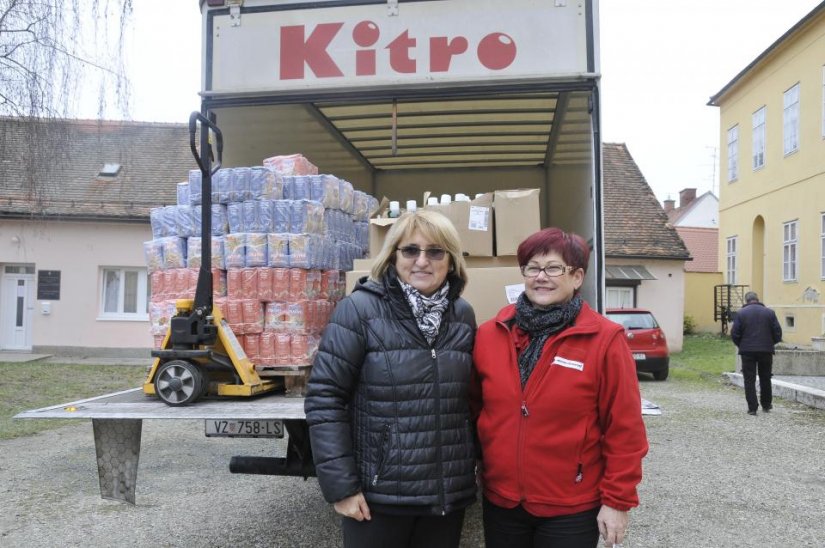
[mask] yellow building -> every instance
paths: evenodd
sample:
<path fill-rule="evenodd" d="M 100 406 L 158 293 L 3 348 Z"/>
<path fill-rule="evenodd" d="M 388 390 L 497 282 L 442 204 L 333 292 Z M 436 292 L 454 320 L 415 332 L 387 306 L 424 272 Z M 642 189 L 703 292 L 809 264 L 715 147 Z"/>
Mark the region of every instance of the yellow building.
<path fill-rule="evenodd" d="M 744 285 L 757 292 L 764 303 L 776 311 L 783 328 L 785 343 L 810 345 L 810 338 L 825 333 L 825 147 L 825 5 L 824 1 L 790 29 L 709 100 L 709 105 L 720 107 L 721 159 L 719 203 L 720 208 L 719 249 L 720 268 L 726 283 Z"/>

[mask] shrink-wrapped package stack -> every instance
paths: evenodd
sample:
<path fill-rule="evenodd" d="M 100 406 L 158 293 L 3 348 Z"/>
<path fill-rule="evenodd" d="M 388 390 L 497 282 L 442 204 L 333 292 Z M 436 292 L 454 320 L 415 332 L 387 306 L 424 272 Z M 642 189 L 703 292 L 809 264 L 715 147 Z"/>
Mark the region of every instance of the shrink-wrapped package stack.
<path fill-rule="evenodd" d="M 319 337 L 344 289 L 343 271 L 352 270 L 352 260 L 365 257 L 368 247 L 368 218 L 377 205 L 375 198 L 353 188 L 350 183 L 328 174 L 318 174 L 317 168 L 301 155 L 267 157 L 263 166 L 219 169 L 212 177 L 212 196 L 211 264 L 214 282 L 213 300 L 255 366 L 310 365 L 317 349 Z M 150 319 L 156 347 L 161 343 L 175 310 L 175 299 L 193 298 L 201 261 L 201 172 L 192 170 L 187 183 L 178 184 L 177 205 L 156 208 L 150 211 L 153 240 L 144 243 L 144 252 L 151 279 Z"/>

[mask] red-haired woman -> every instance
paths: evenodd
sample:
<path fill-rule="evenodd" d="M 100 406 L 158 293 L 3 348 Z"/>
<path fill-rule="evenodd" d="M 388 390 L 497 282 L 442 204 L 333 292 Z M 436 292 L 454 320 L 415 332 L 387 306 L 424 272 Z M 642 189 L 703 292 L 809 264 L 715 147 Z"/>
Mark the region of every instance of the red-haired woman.
<path fill-rule="evenodd" d="M 628 522 L 628 511 L 639 504 L 636 488 L 642 477 L 641 461 L 648 449 L 634 361 L 621 327 L 592 310 L 579 294 L 589 260 L 589 249 L 582 237 L 549 227 L 532 235 L 521 243 L 516 253 L 526 286 L 517 303 L 503 308 L 495 318 L 479 326 L 474 351 L 473 406 L 482 453 L 481 478 L 484 494 L 484 528 L 487 548 L 553 547 L 576 548 L 597 546 L 600 534 L 608 547 L 623 542 Z"/>

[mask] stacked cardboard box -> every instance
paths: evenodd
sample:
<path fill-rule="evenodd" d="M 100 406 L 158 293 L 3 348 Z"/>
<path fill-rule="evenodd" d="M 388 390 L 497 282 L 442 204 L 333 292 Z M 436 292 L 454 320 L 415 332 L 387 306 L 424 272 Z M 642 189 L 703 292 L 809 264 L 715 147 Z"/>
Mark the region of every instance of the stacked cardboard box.
<path fill-rule="evenodd" d="M 429 205 L 425 208 L 438 211 L 450 219 L 458 231 L 465 256 L 478 257 L 506 256 L 515 255 L 519 243 L 527 237 L 541 228 L 539 199 L 540 189 L 519 189 L 517 190 L 498 190 L 480 195 L 470 201 L 455 201 L 448 204 Z M 396 219 L 383 217 L 370 219 L 369 232 L 369 247 L 370 257 L 375 257 L 382 247 L 385 236 Z M 426 203 L 429 193 L 424 194 L 424 203 Z"/>
<path fill-rule="evenodd" d="M 514 301 L 523 290 L 523 278 L 520 273 L 515 255 L 520 242 L 541 228 L 539 200 L 540 189 L 520 189 L 516 190 L 500 190 L 480 195 L 472 201 L 458 201 L 443 205 L 431 205 L 426 207 L 441 212 L 451 220 L 459 233 L 468 268 L 469 282 L 462 296 L 474 307 L 478 323 L 491 318 L 505 305 Z M 387 233 L 397 219 L 391 218 L 375 218 L 370 220 L 369 235 L 370 257 L 375 257 L 382 247 Z M 346 292 L 350 293 L 358 279 L 369 274 L 372 260 L 355 260 L 353 271 L 346 273 Z M 423 197 L 426 204 L 428 194 Z"/>

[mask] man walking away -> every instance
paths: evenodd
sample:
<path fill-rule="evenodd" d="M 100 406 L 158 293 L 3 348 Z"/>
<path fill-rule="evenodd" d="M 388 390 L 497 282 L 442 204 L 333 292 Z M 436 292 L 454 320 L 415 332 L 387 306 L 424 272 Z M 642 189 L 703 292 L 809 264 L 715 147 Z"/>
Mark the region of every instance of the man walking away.
<path fill-rule="evenodd" d="M 760 387 L 760 402 L 764 412 L 769 412 L 772 407 L 772 391 L 771 382 L 774 345 L 781 341 L 782 330 L 775 313 L 760 302 L 755 292 L 746 292 L 745 297 L 746 305 L 735 315 L 731 332 L 732 341 L 737 346 L 741 361 L 745 393 L 749 415 L 756 415 L 758 406 L 755 384 L 757 372 L 759 377 Z"/>

